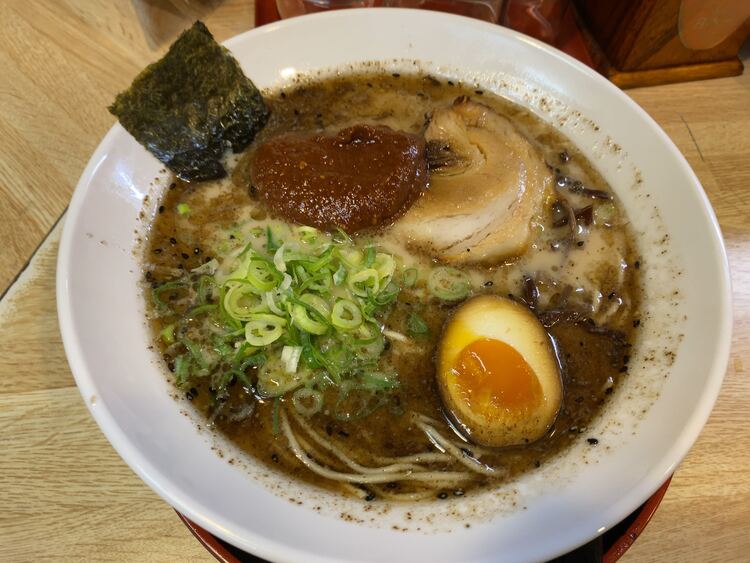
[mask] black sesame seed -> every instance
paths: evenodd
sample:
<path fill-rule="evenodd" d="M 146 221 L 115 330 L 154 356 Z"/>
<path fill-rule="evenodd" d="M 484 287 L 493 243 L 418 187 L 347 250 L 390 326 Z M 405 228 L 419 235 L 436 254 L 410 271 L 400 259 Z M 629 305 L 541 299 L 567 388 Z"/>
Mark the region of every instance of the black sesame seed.
<path fill-rule="evenodd" d="M 608 300 L 611 300 L 615 298 L 616 296 L 616 292 L 613 291 L 607 296 Z"/>
<path fill-rule="evenodd" d="M 640 261 L 636 260 L 634 264 L 634 267 L 637 269 L 639 269 L 641 264 Z"/>
<path fill-rule="evenodd" d="M 375 493 L 371 492 L 369 492 L 365 498 L 364 500 L 368 502 L 369 502 L 373 501 L 376 497 Z"/>
<path fill-rule="evenodd" d="M 272 453 L 271 460 L 276 463 L 280 462 L 279 461 L 279 458 L 277 454 L 275 452 L 273 455 Z"/>
<path fill-rule="evenodd" d="M 172 245 L 177 244 L 177 242 L 176 238 L 172 237 L 169 240 Z"/>
<path fill-rule="evenodd" d="M 153 277 L 153 275 L 151 271 L 146 271 L 144 276 L 147 281 L 151 281 Z"/>
<path fill-rule="evenodd" d="M 280 95 L 281 98 L 284 99 L 286 98 L 286 94 L 285 92 L 281 92 Z"/>
<path fill-rule="evenodd" d="M 534 461 L 534 466 L 535 468 L 539 468 L 541 465 L 541 461 L 537 460 Z"/>
<path fill-rule="evenodd" d="M 623 366 L 619 369 L 619 373 L 626 373 L 628 371 L 628 367 L 627 366 Z"/>
<path fill-rule="evenodd" d="M 165 210 L 165 206 L 164 205 L 160 205 L 158 209 L 158 213 L 162 214 Z"/>
<path fill-rule="evenodd" d="M 454 82 L 450 80 L 447 82 L 450 86 L 454 86 Z"/>
<path fill-rule="evenodd" d="M 195 387 L 191 387 L 189 391 L 194 397 L 198 395 L 198 391 Z"/>
<path fill-rule="evenodd" d="M 475 94 L 482 96 L 484 92 L 481 90 L 475 90 Z"/>
<path fill-rule="evenodd" d="M 394 489 L 398 487 L 398 483 L 396 482 L 388 482 L 385 486 L 389 489 Z"/>
<path fill-rule="evenodd" d="M 186 394 L 186 398 L 190 401 L 192 401 L 194 397 L 190 392 L 187 392 Z"/>
<path fill-rule="evenodd" d="M 623 358 L 623 364 L 628 364 L 630 360 L 630 356 L 628 355 L 624 355 Z"/>
<path fill-rule="evenodd" d="M 584 241 L 577 241 L 577 243 L 576 243 L 578 247 L 582 247 L 584 245 Z"/>
<path fill-rule="evenodd" d="M 157 248 L 153 250 L 153 253 L 156 254 L 160 254 L 162 252 L 162 248 Z"/>
<path fill-rule="evenodd" d="M 453 493 L 454 496 L 462 496 L 465 494 L 464 490 L 459 488 L 454 490 Z"/>
<path fill-rule="evenodd" d="M 559 158 L 562 163 L 567 163 L 570 159 L 571 158 L 567 150 L 563 150 L 559 155 Z"/>
<path fill-rule="evenodd" d="M 637 319 L 633 321 L 633 326 L 634 328 L 640 326 L 641 321 L 639 320 L 641 319 Z"/>
<path fill-rule="evenodd" d="M 613 387 L 609 387 L 605 390 L 605 394 L 607 395 L 611 395 L 614 391 L 614 389 Z"/>
<path fill-rule="evenodd" d="M 339 430 L 338 433 L 341 437 L 346 438 L 347 438 L 351 435 L 349 433 L 343 430 Z"/>
<path fill-rule="evenodd" d="M 588 438 L 587 441 L 590 445 L 597 445 L 599 442 L 599 440 L 595 438 Z"/>
<path fill-rule="evenodd" d="M 181 257 L 185 260 L 189 259 L 189 255 L 188 254 L 183 252 L 182 254 L 181 252 Z"/>
<path fill-rule="evenodd" d="M 395 78 L 399 78 L 401 76 L 400 73 L 392 73 L 392 76 Z"/>
<path fill-rule="evenodd" d="M 445 499 L 449 496 L 448 495 L 445 491 L 441 492 L 436 496 L 440 499 Z"/>
<path fill-rule="evenodd" d="M 490 280 L 484 283 L 484 287 L 492 287 L 494 284 L 494 282 Z"/>
<path fill-rule="evenodd" d="M 176 182 L 175 184 L 174 182 L 170 184 L 169 188 L 170 190 L 175 188 L 176 186 Z"/>
<path fill-rule="evenodd" d="M 201 249 L 197 247 L 195 249 L 194 247 L 193 253 L 197 255 L 201 253 Z"/>

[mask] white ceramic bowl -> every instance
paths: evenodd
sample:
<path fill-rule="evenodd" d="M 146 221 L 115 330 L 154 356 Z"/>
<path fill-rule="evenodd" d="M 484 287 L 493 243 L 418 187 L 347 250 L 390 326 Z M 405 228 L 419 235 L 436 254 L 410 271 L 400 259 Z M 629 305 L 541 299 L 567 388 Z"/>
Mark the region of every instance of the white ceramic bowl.
<path fill-rule="evenodd" d="M 197 431 L 190 417 L 179 413 L 187 407 L 172 399 L 155 353 L 147 349 L 150 337 L 143 320 L 144 300 L 139 290 L 140 269 L 136 241 L 144 226 L 138 218 L 147 194 L 153 194 L 145 208 L 152 209 L 157 190 L 152 183 L 162 167 L 117 124 L 99 145 L 81 178 L 70 206 L 60 247 L 57 288 L 60 323 L 68 359 L 84 399 L 100 427 L 124 460 L 164 499 L 205 529 L 241 548 L 268 559 L 290 561 L 394 561 L 541 560 L 563 553 L 603 532 L 634 510 L 670 475 L 696 439 L 715 401 L 727 362 L 731 325 L 728 267 L 717 222 L 696 176 L 663 131 L 628 97 L 596 73 L 546 45 L 494 25 L 434 12 L 397 10 L 350 10 L 297 18 L 252 30 L 225 43 L 260 87 L 285 85 L 298 74 L 374 60 L 402 73 L 417 68 L 472 83 L 516 101 L 562 129 L 600 169 L 621 198 L 638 236 L 644 271 L 646 300 L 641 338 L 633 350 L 630 373 L 602 415 L 567 455 L 483 497 L 412 507 L 388 507 L 339 498 L 286 480 L 251 462 L 231 465 L 211 451 L 212 436 Z M 586 435 L 597 435 L 601 443 L 595 449 L 585 443 Z"/>

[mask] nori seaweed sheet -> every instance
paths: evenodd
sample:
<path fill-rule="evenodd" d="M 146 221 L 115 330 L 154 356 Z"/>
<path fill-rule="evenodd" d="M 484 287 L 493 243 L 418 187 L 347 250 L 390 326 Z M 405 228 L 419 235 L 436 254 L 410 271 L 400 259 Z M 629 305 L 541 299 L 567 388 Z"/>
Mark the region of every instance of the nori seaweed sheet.
<path fill-rule="evenodd" d="M 182 33 L 162 59 L 146 67 L 135 79 L 128 90 L 118 94 L 109 111 L 116 116 L 128 132 L 180 178 L 187 181 L 202 181 L 223 177 L 227 173 L 219 160 L 229 144 L 235 152 L 243 151 L 268 120 L 269 112 L 257 88 L 243 73 L 236 59 L 224 48 L 219 45 L 202 22 L 198 21 L 189 29 Z"/>

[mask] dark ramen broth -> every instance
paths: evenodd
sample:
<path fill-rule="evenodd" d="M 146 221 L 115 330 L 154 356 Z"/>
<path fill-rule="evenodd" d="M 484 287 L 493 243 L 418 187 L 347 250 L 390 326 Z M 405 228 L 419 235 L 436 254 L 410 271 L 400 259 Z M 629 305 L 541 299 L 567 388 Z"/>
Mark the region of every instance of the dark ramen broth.
<path fill-rule="evenodd" d="M 509 469 L 506 478 L 536 468 L 578 439 L 596 440 L 586 429 L 601 410 L 619 379 L 627 374 L 628 350 L 639 306 L 638 267 L 626 221 L 619 208 L 602 222 L 599 245 L 606 248 L 615 239 L 623 251 L 621 268 L 590 266 L 598 271 L 586 279 L 597 286 L 598 312 L 615 301 L 623 305 L 604 318 L 586 314 L 590 289 L 578 292 L 574 282 L 554 282 L 567 269 L 584 259 L 589 235 L 584 232 L 566 259 L 554 263 L 546 273 L 530 258 L 496 265 L 464 267 L 474 281 L 473 295 L 485 293 L 509 296 L 535 306 L 557 347 L 564 384 L 564 402 L 554 425 L 544 438 L 529 445 L 493 450 L 481 447 L 483 464 Z M 448 104 L 460 94 L 489 105 L 510 119 L 540 150 L 558 177 L 558 187 L 577 179 L 592 188 L 609 192 L 609 187 L 575 147 L 560 134 L 524 110 L 496 97 L 431 77 L 371 74 L 343 76 L 299 85 L 266 97 L 273 116 L 248 151 L 248 155 L 263 141 L 289 131 L 334 131 L 358 123 L 382 124 L 419 134 L 431 109 Z M 409 316 L 415 311 L 425 322 L 429 332 L 414 337 L 407 348 L 388 341 L 383 358 L 399 375 L 400 385 L 373 414 L 357 420 L 341 421 L 324 410 L 308 419 L 312 427 L 362 465 L 376 464 L 378 459 L 412 455 L 433 448 L 423 432 L 416 427 L 408 413 L 420 413 L 438 421 L 442 434 L 456 437 L 443 412 L 435 378 L 435 351 L 443 324 L 457 305 L 419 294 L 422 282 L 412 289 L 403 289 L 385 322 L 389 329 L 406 334 Z M 145 261 L 146 281 L 155 287 L 207 262 L 220 252 L 218 240 L 243 220 L 267 220 L 266 214 L 247 187 L 251 160 L 243 157 L 235 169 L 230 189 L 214 189 L 207 185 L 176 182 L 166 191 L 152 226 Z M 256 400 L 240 382 L 232 381 L 225 401 L 231 407 L 214 416 L 216 400 L 208 378 L 196 379 L 180 390 L 226 436 L 257 459 L 292 476 L 329 489 L 352 492 L 353 487 L 322 478 L 303 466 L 294 456 L 279 428 L 276 410 L 289 401 L 257 400 L 251 416 L 236 422 L 227 415 Z M 566 227 L 561 227 L 560 212 L 551 200 L 539 222 L 546 238 L 537 254 L 564 252 Z M 368 501 L 391 493 L 424 491 L 424 486 L 407 482 L 355 486 Z M 437 486 L 429 490 L 430 498 L 468 494 L 481 487 L 493 486 L 498 480 L 482 476 L 457 488 Z M 151 322 L 166 364 L 174 372 L 177 350 L 157 337 L 168 321 L 151 311 Z M 587 194 L 575 193 L 567 197 L 571 207 L 582 209 L 580 223 L 590 222 Z M 356 235 L 378 243 L 379 232 Z M 179 290 L 163 295 L 163 300 L 180 300 Z M 179 204 L 189 205 L 189 215 L 178 213 Z M 246 372 L 252 380 L 255 367 Z M 429 264 L 429 255 L 418 258 Z M 471 443 L 464 447 L 474 453 Z"/>

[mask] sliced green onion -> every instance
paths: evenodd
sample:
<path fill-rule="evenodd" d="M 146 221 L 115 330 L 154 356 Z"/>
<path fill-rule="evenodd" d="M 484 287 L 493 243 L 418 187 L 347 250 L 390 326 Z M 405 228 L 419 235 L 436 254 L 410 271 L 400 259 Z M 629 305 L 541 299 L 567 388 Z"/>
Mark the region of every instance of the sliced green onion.
<path fill-rule="evenodd" d="M 298 365 L 303 349 L 301 346 L 284 346 L 281 355 L 281 360 L 284 365 L 284 368 L 286 372 L 291 374 L 296 373 Z"/>
<path fill-rule="evenodd" d="M 287 243 L 283 243 L 276 251 L 274 255 L 273 261 L 274 265 L 279 272 L 286 272 L 286 263 L 284 259 L 284 252 L 286 244 Z"/>
<path fill-rule="evenodd" d="M 375 298 L 376 306 L 383 306 L 388 304 L 392 302 L 397 296 L 400 290 L 400 289 L 394 282 L 389 282 L 386 286 L 382 288 Z"/>
<path fill-rule="evenodd" d="M 224 309 L 228 315 L 237 320 L 244 321 L 250 320 L 256 313 L 263 313 L 268 311 L 266 300 L 264 294 L 258 294 L 256 288 L 249 283 L 227 282 L 230 284 L 224 296 L 223 301 Z"/>
<path fill-rule="evenodd" d="M 214 348 L 219 355 L 223 360 L 231 361 L 231 359 L 234 355 L 234 351 L 231 346 L 224 341 L 219 335 L 215 335 L 213 340 L 214 344 Z"/>
<path fill-rule="evenodd" d="M 314 275 L 301 284 L 299 291 L 312 290 L 320 293 L 324 293 L 330 290 L 332 283 L 332 277 L 329 271 L 324 271 Z"/>
<path fill-rule="evenodd" d="M 302 295 L 299 299 L 302 302 L 309 305 L 327 321 L 331 316 L 331 310 L 327 301 L 318 295 L 307 293 Z"/>
<path fill-rule="evenodd" d="M 205 304 L 207 301 L 209 296 L 213 295 L 213 289 L 216 284 L 215 279 L 207 275 L 202 275 L 199 280 L 197 292 L 198 296 L 199 303 Z"/>
<path fill-rule="evenodd" d="M 177 385 L 180 386 L 184 385 L 188 381 L 190 374 L 190 358 L 188 354 L 183 354 L 176 357 L 174 361 L 174 366 L 175 380 Z"/>
<path fill-rule="evenodd" d="M 288 290 L 291 286 L 293 282 L 293 281 L 292 277 L 288 274 L 285 273 L 283 276 L 282 281 L 278 288 L 281 292 Z"/>
<path fill-rule="evenodd" d="M 248 264 L 246 278 L 251 284 L 259 290 L 264 292 L 273 289 L 281 278 L 271 263 L 262 259 L 251 259 Z"/>
<path fill-rule="evenodd" d="M 177 205 L 177 210 L 180 215 L 185 215 L 189 214 L 191 210 L 188 204 L 184 203 L 181 203 Z"/>
<path fill-rule="evenodd" d="M 404 287 L 409 288 L 413 287 L 415 285 L 418 278 L 418 270 L 415 268 L 408 268 L 403 271 L 402 276 L 402 283 Z"/>
<path fill-rule="evenodd" d="M 334 285 L 338 287 L 342 285 L 346 279 L 347 271 L 343 264 L 339 264 L 339 266 L 335 273 L 333 274 L 332 278 Z"/>
<path fill-rule="evenodd" d="M 320 254 L 317 260 L 312 261 L 307 267 L 309 272 L 314 273 L 329 265 L 334 259 L 334 255 L 335 249 L 332 245 L 328 245 L 324 248 L 318 251 L 322 253 Z"/>
<path fill-rule="evenodd" d="M 302 226 L 298 228 L 298 232 L 300 236 L 301 241 L 305 243 L 310 244 L 314 243 L 318 239 L 319 232 L 316 228 L 308 226 Z"/>
<path fill-rule="evenodd" d="M 296 326 L 303 330 L 312 334 L 321 335 L 325 334 L 328 330 L 328 326 L 325 324 L 311 318 L 307 308 L 301 304 L 295 304 L 292 309 L 292 320 Z"/>
<path fill-rule="evenodd" d="M 345 265 L 351 267 L 349 268 L 359 267 L 363 261 L 363 257 L 362 253 L 358 250 L 354 249 L 355 250 L 344 250 L 339 253 L 341 259 Z"/>
<path fill-rule="evenodd" d="M 162 313 L 173 310 L 161 297 L 162 294 L 167 291 L 175 290 L 184 288 L 186 284 L 181 281 L 170 281 L 152 289 L 152 299 L 157 309 Z"/>
<path fill-rule="evenodd" d="M 270 291 L 265 293 L 265 300 L 269 310 L 274 314 L 282 316 L 287 313 L 279 307 L 276 302 L 277 296 L 274 291 Z"/>
<path fill-rule="evenodd" d="M 205 305 L 200 305 L 189 310 L 187 314 L 187 318 L 195 318 L 201 314 L 215 312 L 218 307 L 214 304 L 203 304 Z"/>
<path fill-rule="evenodd" d="M 380 287 L 379 275 L 376 269 L 369 268 L 360 271 L 348 277 L 347 284 L 351 292 L 355 295 L 361 297 L 365 297 L 377 294 Z"/>
<path fill-rule="evenodd" d="M 362 323 L 362 315 L 359 306 L 351 300 L 345 299 L 340 299 L 334 305 L 331 316 L 331 323 L 337 328 L 344 330 L 353 330 L 358 328 Z"/>
<path fill-rule="evenodd" d="M 256 390 L 262 398 L 268 398 L 279 397 L 287 393 L 292 391 L 306 383 L 310 378 L 310 372 L 305 370 L 298 370 L 294 373 L 287 373 L 279 359 L 277 359 L 263 364 L 258 371 L 258 377 Z"/>
<path fill-rule="evenodd" d="M 191 270 L 192 273 L 199 274 L 205 274 L 210 276 L 214 275 L 219 266 L 219 262 L 214 258 L 200 266 L 195 268 Z"/>
<path fill-rule="evenodd" d="M 283 327 L 287 324 L 284 318 L 275 315 L 265 314 L 256 314 L 251 316 L 251 320 L 245 325 L 245 337 L 247 342 L 252 345 L 260 347 L 265 346 L 279 339 L 283 333 Z"/>
<path fill-rule="evenodd" d="M 371 245 L 366 248 L 364 258 L 362 264 L 363 268 L 368 268 L 372 267 L 375 261 L 376 255 L 376 250 L 374 246 Z"/>
<path fill-rule="evenodd" d="M 274 239 L 274 235 L 270 226 L 266 227 L 266 233 L 267 239 L 266 248 L 269 253 L 275 253 L 279 246 Z"/>
<path fill-rule="evenodd" d="M 296 390 L 292 396 L 292 403 L 295 409 L 301 415 L 308 418 L 316 414 L 322 409 L 323 403 L 323 395 L 320 391 L 303 387 Z"/>
<path fill-rule="evenodd" d="M 428 288 L 434 296 L 446 301 L 457 301 L 463 299 L 468 295 L 471 288 L 471 283 L 469 277 L 464 273 L 454 268 L 448 267 L 438 267 L 432 271 L 428 279 Z"/>
<path fill-rule="evenodd" d="M 175 340 L 174 335 L 175 323 L 171 323 L 163 328 L 160 332 L 160 336 L 163 341 L 168 345 L 174 343 Z"/>
<path fill-rule="evenodd" d="M 421 317 L 415 313 L 411 313 L 407 320 L 407 330 L 411 335 L 416 336 L 427 334 L 430 331 L 427 325 Z"/>
<path fill-rule="evenodd" d="M 381 281 L 381 285 L 385 285 L 382 280 L 390 280 L 395 270 L 396 266 L 395 260 L 391 255 L 383 253 L 377 253 L 372 267 L 377 271 Z"/>
<path fill-rule="evenodd" d="M 374 388 L 376 390 L 387 390 L 395 388 L 399 386 L 398 377 L 396 373 L 378 372 L 371 372 L 369 373 L 365 373 L 361 378 L 363 383 L 368 387 Z"/>
<path fill-rule="evenodd" d="M 207 359 L 206 359 L 200 346 L 188 338 L 184 338 L 180 340 L 190 354 L 192 358 L 201 369 L 206 369 L 209 367 Z"/>
<path fill-rule="evenodd" d="M 339 389 L 339 401 L 330 414 L 346 421 L 364 416 L 386 403 L 386 393 L 398 384 L 394 376 L 382 370 L 380 362 L 386 343 L 381 325 L 387 312 L 386 306 L 395 299 L 403 285 L 393 281 L 396 264 L 394 257 L 369 244 L 358 247 L 346 233 L 338 232 L 331 237 L 309 226 L 273 231 L 268 227 L 250 229 L 251 225 L 234 225 L 235 240 L 221 252 L 221 261 L 213 259 L 177 280 L 162 285 L 154 291 L 154 304 L 169 312 L 170 299 L 178 298 L 179 320 L 169 319 L 173 326 L 163 324 L 160 335 L 166 346 L 178 341 L 186 348 L 175 362 L 175 380 L 184 385 L 199 377 L 210 377 L 206 383 L 215 389 L 218 397 L 229 397 L 228 386 L 235 379 L 262 398 L 275 398 L 273 415 L 277 427 L 281 397 L 289 397 L 296 410 L 305 416 L 311 416 L 324 407 L 323 389 L 333 386 Z M 196 340 L 186 339 L 182 326 L 200 314 L 211 315 L 202 321 L 207 332 L 190 331 Z M 266 237 L 266 243 L 252 239 L 253 234 Z M 286 243 L 274 236 L 292 236 Z"/>

